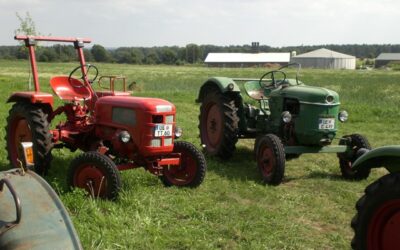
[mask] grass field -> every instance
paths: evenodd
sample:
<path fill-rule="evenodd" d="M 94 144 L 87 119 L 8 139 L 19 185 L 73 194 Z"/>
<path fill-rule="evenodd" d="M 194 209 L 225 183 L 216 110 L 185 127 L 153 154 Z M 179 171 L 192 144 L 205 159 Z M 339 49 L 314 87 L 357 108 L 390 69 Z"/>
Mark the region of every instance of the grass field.
<path fill-rule="evenodd" d="M 157 178 L 141 169 L 122 172 L 123 187 L 120 198 L 115 202 L 88 199 L 79 191 L 67 192 L 65 176 L 69 163 L 79 152 L 72 153 L 67 150 L 53 150 L 54 160 L 47 180 L 59 194 L 68 209 L 85 249 L 280 249 L 349 249 L 353 233 L 349 224 L 355 212 L 354 205 L 367 185 L 387 172 L 382 169 L 374 170 L 367 180 L 356 182 L 345 181 L 341 178 L 337 157 L 333 154 L 302 155 L 299 159 L 287 161 L 285 182 L 278 187 L 263 186 L 252 156 L 253 140 L 243 140 L 238 143 L 236 153 L 230 161 L 223 162 L 215 158 L 207 158 L 208 170 L 204 183 L 196 189 L 165 188 Z M 337 137 L 351 133 L 361 133 L 368 137 L 373 147 L 400 143 L 400 126 L 396 126 L 400 118 L 400 72 L 383 71 L 303 70 L 300 79 L 307 84 L 326 87 L 337 91 L 341 97 L 342 109 L 346 109 L 350 115 L 349 122 L 342 125 Z M 194 101 L 200 86 L 210 76 L 259 77 L 266 70 L 257 68 L 245 69 L 227 69 L 194 67 L 144 66 L 97 64 L 102 74 L 122 74 L 138 83 L 138 91 L 133 95 L 142 96 L 161 97 L 174 103 L 177 108 L 177 121 L 184 130 L 184 139 L 199 146 L 199 132 L 197 128 L 199 107 Z M 10 93 L 27 89 L 29 72 L 28 61 L 0 61 L 0 100 L 5 102 Z M 41 64 L 39 68 L 42 91 L 49 91 L 48 83 L 51 76 L 68 74 L 76 65 L 71 63 Z M 6 156 L 4 139 L 0 144 L 0 165 L 3 170 L 9 167 Z M 10 104 L 2 104 L 0 108 L 0 127 L 4 127 Z M 0 134 L 3 139 L 6 132 L 2 128 Z"/>

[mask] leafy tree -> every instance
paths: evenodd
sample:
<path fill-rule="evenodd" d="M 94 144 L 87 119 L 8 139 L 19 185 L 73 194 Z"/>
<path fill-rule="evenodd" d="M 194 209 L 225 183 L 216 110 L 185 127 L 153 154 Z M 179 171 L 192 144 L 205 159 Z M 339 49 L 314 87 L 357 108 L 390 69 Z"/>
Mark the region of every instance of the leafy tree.
<path fill-rule="evenodd" d="M 25 17 L 23 17 L 17 12 L 16 11 L 16 15 L 20 23 L 20 26 L 14 31 L 15 35 L 29 35 L 36 36 L 41 34 L 36 30 L 36 26 L 29 12 L 26 12 L 26 13 Z"/>
<path fill-rule="evenodd" d="M 175 64 L 175 63 L 177 60 L 177 53 L 173 50 L 169 48 L 164 48 L 162 51 L 161 57 L 162 59 L 162 63 L 169 64 Z"/>
<path fill-rule="evenodd" d="M 109 62 L 111 58 L 109 53 L 103 46 L 96 44 L 92 46 L 91 52 L 95 61 L 100 62 Z"/>

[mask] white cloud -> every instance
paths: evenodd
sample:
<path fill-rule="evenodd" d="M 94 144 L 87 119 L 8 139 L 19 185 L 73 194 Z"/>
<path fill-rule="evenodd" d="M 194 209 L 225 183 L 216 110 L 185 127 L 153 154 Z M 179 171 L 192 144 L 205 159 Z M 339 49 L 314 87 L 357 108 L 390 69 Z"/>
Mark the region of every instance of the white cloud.
<path fill-rule="evenodd" d="M 0 33 L 0 44 L 12 44 L 13 32 L 19 25 L 14 12 L 24 13 L 28 10 L 35 21 L 39 31 L 46 34 L 73 36 L 88 36 L 93 38 L 94 42 L 109 46 L 128 46 L 183 45 L 190 42 L 201 44 L 242 44 L 254 41 L 275 46 L 332 43 L 400 43 L 400 34 L 396 32 L 400 17 L 400 2 L 393 0 L 318 0 L 300 0 L 296 1 L 284 0 L 249 0 L 245 1 L 233 0 L 213 0 L 193 1 L 171 0 L 88 0 L 84 1 L 72 0 L 0 0 Z"/>

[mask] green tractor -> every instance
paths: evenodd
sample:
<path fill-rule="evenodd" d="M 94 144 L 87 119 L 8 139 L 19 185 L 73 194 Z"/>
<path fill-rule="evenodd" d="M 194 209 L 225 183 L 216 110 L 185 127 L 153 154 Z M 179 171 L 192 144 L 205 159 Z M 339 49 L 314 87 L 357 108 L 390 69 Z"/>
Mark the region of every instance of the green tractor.
<path fill-rule="evenodd" d="M 400 243 L 400 239 L 399 235 L 400 229 L 400 146 L 385 146 L 370 151 L 366 150 L 360 150 L 359 154 L 363 154 L 353 163 L 353 169 L 356 171 L 384 166 L 390 173 L 380 178 L 368 186 L 365 190 L 365 194 L 360 198 L 356 204 L 357 213 L 352 220 L 351 225 L 355 233 L 354 237 L 351 244 L 354 249 L 366 250 L 375 249 L 399 249 Z"/>
<path fill-rule="evenodd" d="M 305 153 L 337 153 L 342 176 L 347 179 L 359 180 L 367 178 L 370 173 L 369 169 L 352 170 L 352 164 L 358 158 L 357 151 L 362 148 L 371 149 L 367 138 L 359 134 L 347 135 L 339 139 L 339 145 L 331 145 L 335 138 L 339 122 L 345 122 L 348 117 L 348 112 L 339 110 L 339 97 L 337 93 L 326 88 L 307 86 L 298 79 L 298 75 L 300 68 L 300 64 L 290 64 L 277 70 L 267 72 L 258 79 L 254 79 L 218 77 L 210 78 L 202 85 L 196 102 L 201 103 L 199 121 L 200 136 L 202 145 L 208 155 L 217 156 L 223 159 L 229 159 L 234 152 L 237 141 L 242 138 L 255 138 L 254 151 L 258 167 L 263 177 L 263 181 L 268 184 L 277 185 L 281 183 L 284 176 L 286 159 L 295 158 Z M 253 101 L 245 103 L 237 82 L 244 82 L 243 86 L 246 93 Z M 291 79 L 287 78 L 288 67 L 297 66 L 296 77 Z M 258 102 L 258 106 L 252 105 Z"/>

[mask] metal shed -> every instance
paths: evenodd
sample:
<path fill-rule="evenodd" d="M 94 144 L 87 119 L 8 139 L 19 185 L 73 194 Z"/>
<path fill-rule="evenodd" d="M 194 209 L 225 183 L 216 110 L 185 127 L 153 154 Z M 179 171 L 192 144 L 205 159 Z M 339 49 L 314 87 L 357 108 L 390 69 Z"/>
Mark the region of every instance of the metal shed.
<path fill-rule="evenodd" d="M 290 53 L 286 52 L 281 53 L 209 53 L 206 58 L 204 62 L 209 66 L 218 67 L 242 67 L 267 66 L 268 64 L 272 64 L 287 65 L 290 60 Z"/>
<path fill-rule="evenodd" d="M 400 62 L 400 53 L 381 53 L 375 60 L 375 66 L 376 68 L 384 66 L 391 62 Z"/>
<path fill-rule="evenodd" d="M 356 58 L 357 57 L 337 52 L 323 48 L 295 56 L 291 58 L 291 62 L 299 63 L 304 67 L 312 68 L 335 69 L 355 69 L 356 65 Z"/>

